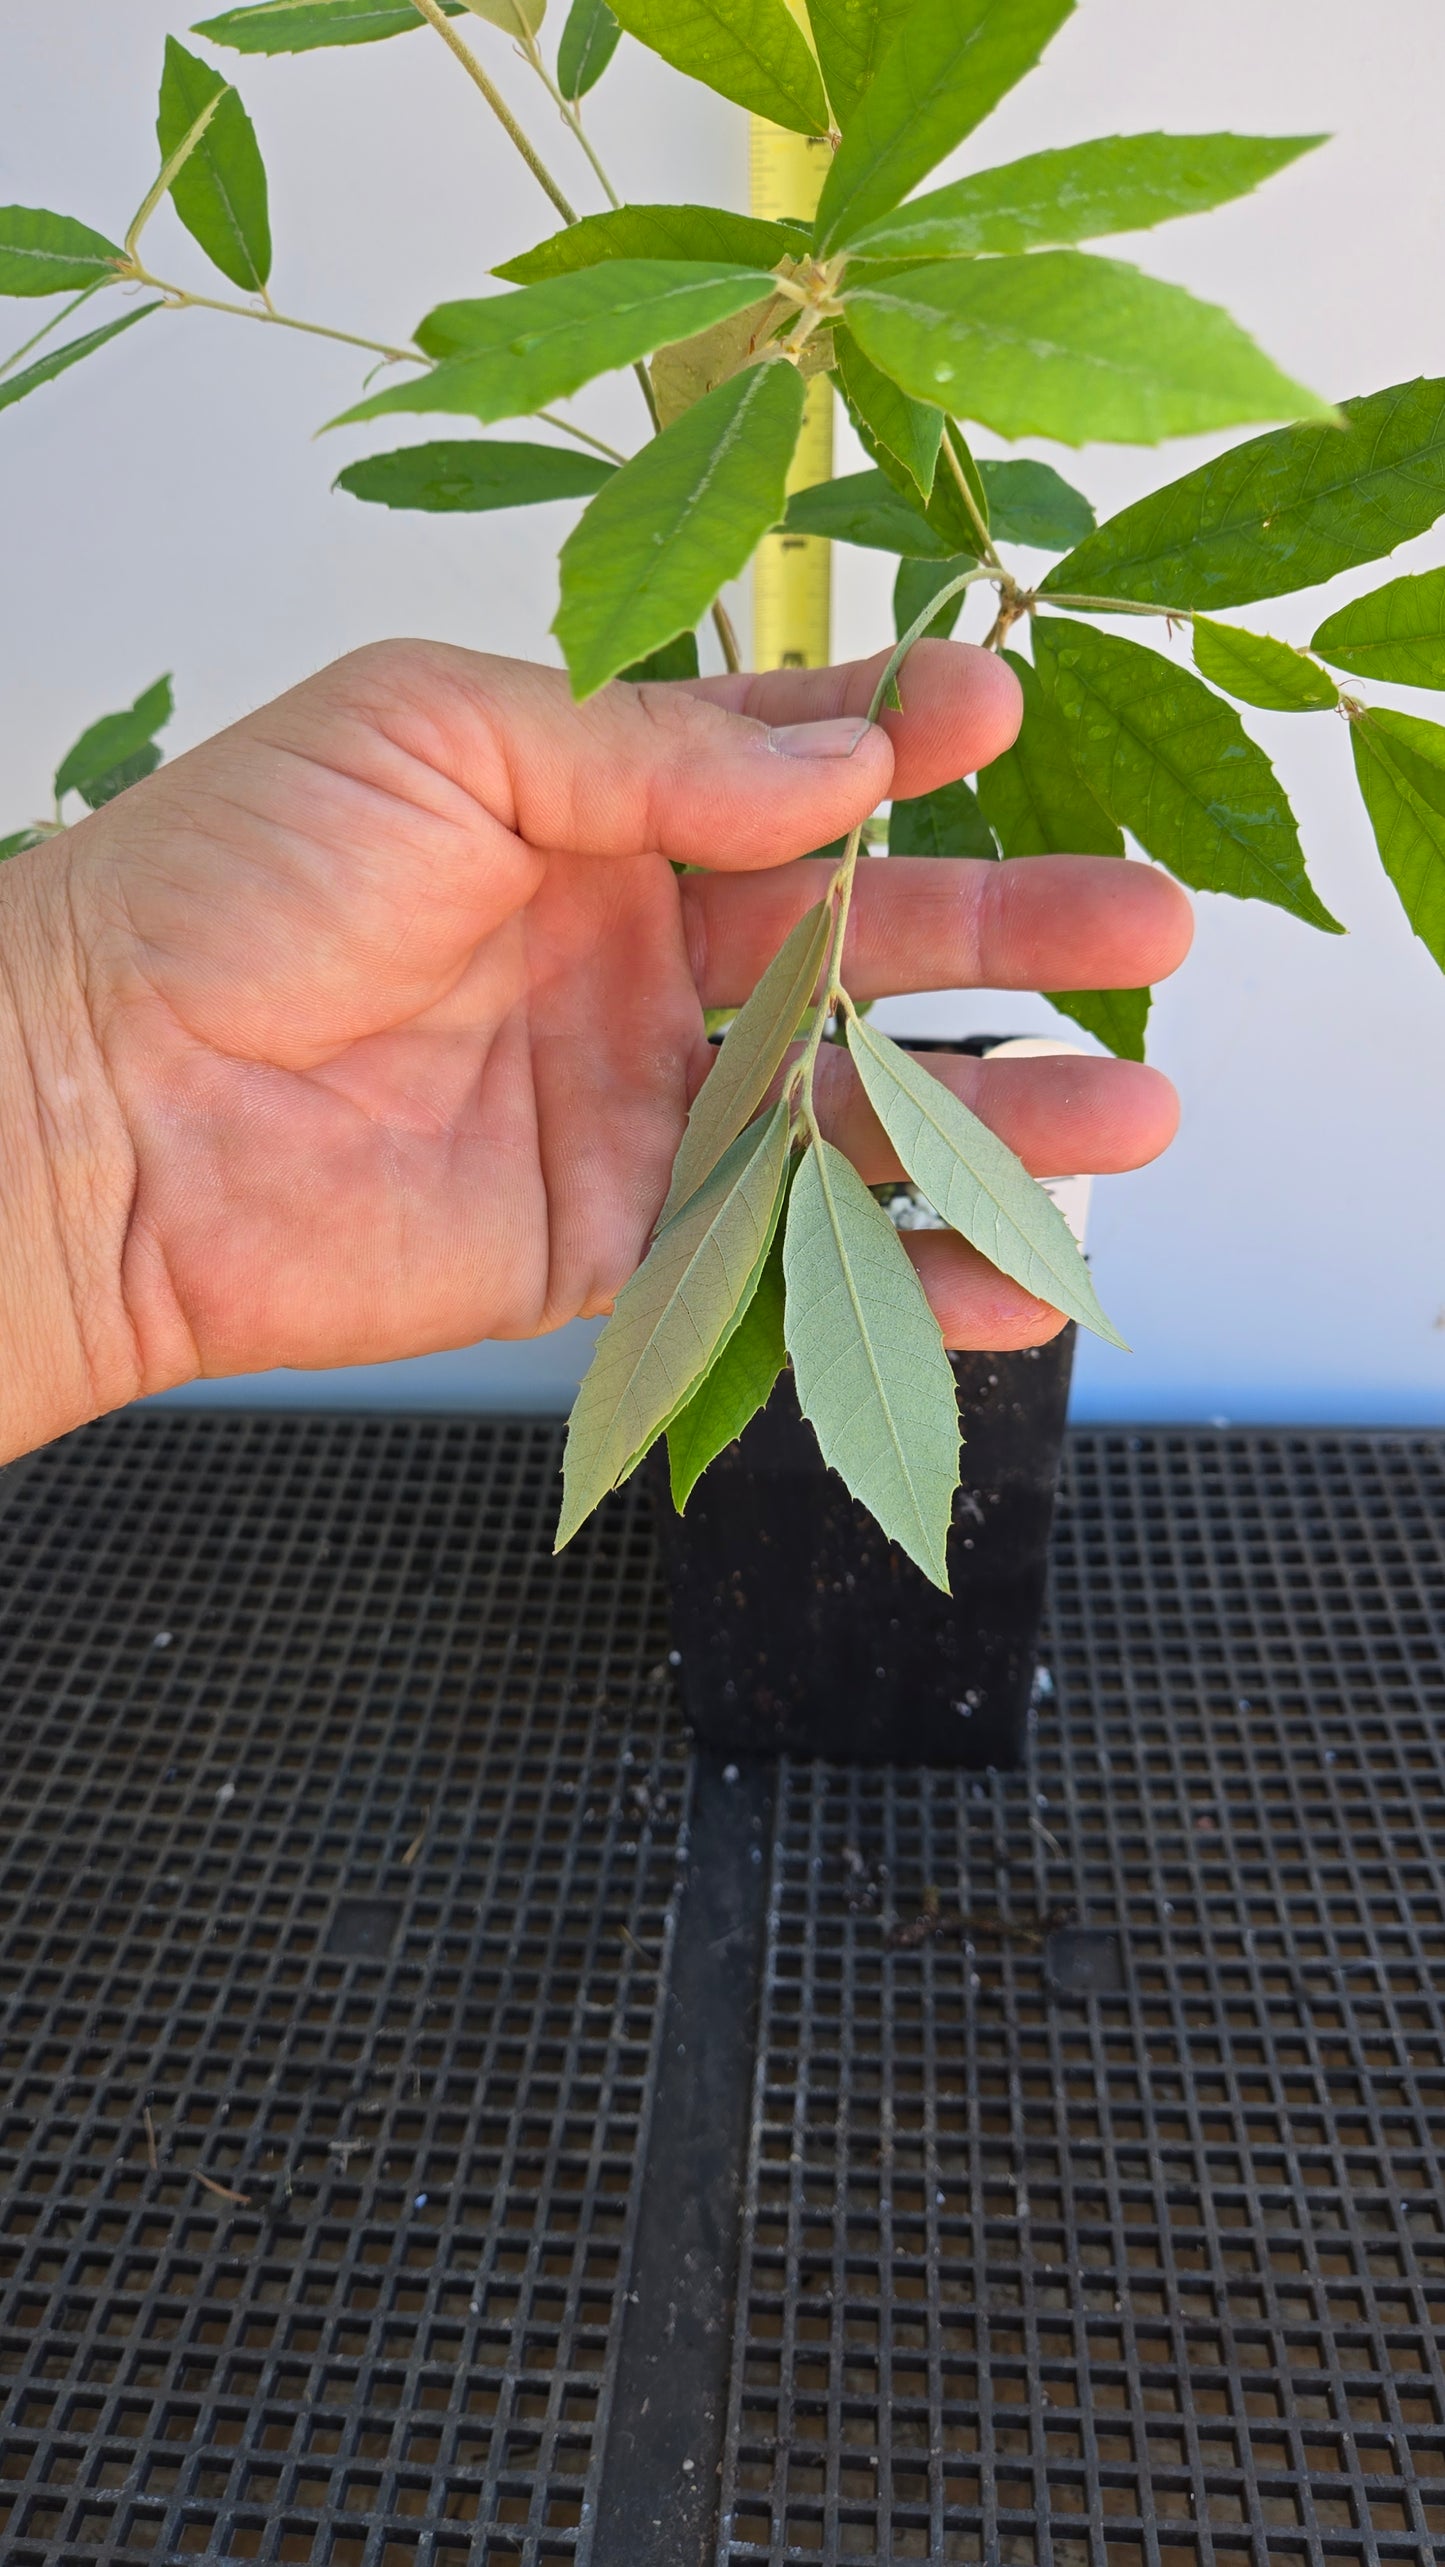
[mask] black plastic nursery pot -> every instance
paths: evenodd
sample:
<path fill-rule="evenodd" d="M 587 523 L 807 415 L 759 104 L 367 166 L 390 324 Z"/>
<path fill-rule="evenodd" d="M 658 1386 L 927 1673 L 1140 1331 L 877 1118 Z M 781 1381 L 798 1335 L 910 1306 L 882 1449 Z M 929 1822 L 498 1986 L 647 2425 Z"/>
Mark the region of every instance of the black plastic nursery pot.
<path fill-rule="evenodd" d="M 977 1769 L 1017 1767 L 1024 1760 L 1076 1335 L 1072 1325 L 1047 1346 L 1007 1355 L 953 1354 L 964 1446 L 948 1556 L 952 1595 L 936 1590 L 825 1466 L 786 1372 L 764 1410 L 700 1479 L 681 1518 L 671 1502 L 665 1453 L 659 1447 L 650 1464 L 660 1551 L 670 1585 L 675 1663 L 685 1714 L 700 1741 L 738 1756 L 783 1753 L 836 1760 Z M 981 1035 L 961 1040 L 910 1040 L 910 1049 L 986 1056 L 1011 1038 Z"/>
<path fill-rule="evenodd" d="M 786 1373 L 765 1409 L 700 1479 L 681 1518 L 672 1507 L 664 1454 L 651 1465 L 659 1542 L 670 1587 L 676 1668 L 685 1714 L 699 1740 L 731 1753 L 826 1756 L 833 1761 L 976 1768 L 1016 1766 L 1023 1761 L 1076 1331 L 1071 1326 L 1047 1346 L 1009 1355 L 955 1354 L 965 1450 L 949 1548 L 950 1597 L 932 1585 L 826 1468 Z"/>

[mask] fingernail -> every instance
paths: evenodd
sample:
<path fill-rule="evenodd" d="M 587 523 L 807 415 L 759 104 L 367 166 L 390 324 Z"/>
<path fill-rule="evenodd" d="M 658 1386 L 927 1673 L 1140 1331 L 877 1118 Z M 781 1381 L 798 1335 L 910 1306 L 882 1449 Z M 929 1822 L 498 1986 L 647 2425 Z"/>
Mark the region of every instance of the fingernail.
<path fill-rule="evenodd" d="M 851 756 L 873 727 L 866 718 L 847 717 L 782 726 L 772 729 L 769 741 L 774 751 L 789 758 L 806 759 L 839 759 Z"/>

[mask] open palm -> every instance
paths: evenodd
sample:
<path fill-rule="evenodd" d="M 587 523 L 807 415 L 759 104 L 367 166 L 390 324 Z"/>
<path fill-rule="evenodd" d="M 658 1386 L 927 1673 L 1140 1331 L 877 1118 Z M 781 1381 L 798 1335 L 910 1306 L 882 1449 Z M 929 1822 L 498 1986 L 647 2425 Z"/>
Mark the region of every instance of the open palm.
<path fill-rule="evenodd" d="M 877 666 L 608 691 L 579 708 L 557 672 L 425 644 L 389 644 L 356 654 L 174 764 L 24 863 L 63 866 L 89 1021 L 131 1157 L 121 1279 L 143 1388 L 201 1374 L 363 1362 L 546 1330 L 606 1306 L 643 1254 L 690 1100 L 708 1064 L 702 1009 L 739 1001 L 827 874 L 794 858 L 841 835 L 891 790 L 916 795 L 999 754 L 1018 720 L 1013 678 L 982 652 L 935 642 L 912 655 L 903 714 L 863 720 Z M 1059 858 L 1014 865 L 896 862 L 864 868 L 847 972 L 856 996 L 942 986 L 1134 987 L 1174 967 L 1188 942 L 1187 907 L 1164 877 L 1110 860 Z M 1107 1062 L 962 1063 L 946 1074 L 1039 1173 L 1134 1166 L 1164 1146 L 1174 1125 L 1172 1092 L 1153 1072 Z M 934 1234 L 911 1242 L 951 1342 L 1014 1345 L 1049 1335 L 1058 1321 L 959 1242 Z M 834 1131 L 872 1181 L 897 1171 L 840 1055 L 830 1102 Z"/>

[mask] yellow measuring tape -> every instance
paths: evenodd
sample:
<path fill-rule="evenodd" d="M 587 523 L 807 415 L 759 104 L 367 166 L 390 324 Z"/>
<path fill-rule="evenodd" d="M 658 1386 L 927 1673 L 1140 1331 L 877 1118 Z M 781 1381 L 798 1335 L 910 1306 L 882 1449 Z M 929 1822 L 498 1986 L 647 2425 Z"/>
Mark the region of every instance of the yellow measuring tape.
<path fill-rule="evenodd" d="M 831 658 L 831 564 L 829 543 L 816 537 L 772 533 L 763 539 L 754 561 L 754 666 L 759 669 L 822 666 Z M 812 218 L 832 156 L 826 138 L 809 138 L 752 117 L 750 147 L 750 210 L 760 219 Z M 833 469 L 833 392 L 829 377 L 820 373 L 808 385 L 802 434 L 788 478 L 789 492 L 831 478 Z M 790 0 L 795 16 L 802 17 L 800 0 Z"/>

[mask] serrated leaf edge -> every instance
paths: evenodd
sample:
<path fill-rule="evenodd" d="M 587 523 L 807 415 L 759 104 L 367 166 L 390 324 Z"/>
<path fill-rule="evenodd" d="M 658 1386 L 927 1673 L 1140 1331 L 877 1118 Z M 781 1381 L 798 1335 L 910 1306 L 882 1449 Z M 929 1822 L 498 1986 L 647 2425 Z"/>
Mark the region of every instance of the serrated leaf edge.
<path fill-rule="evenodd" d="M 915 1481 L 906 1443 L 898 1427 L 877 1360 L 873 1337 L 842 1235 L 827 1163 L 829 1154 L 842 1158 L 826 1141 L 814 1139 L 803 1165 L 811 1164 L 816 1174 L 834 1243 L 839 1268 L 855 1315 L 859 1335 L 874 1382 L 880 1411 L 901 1470 L 917 1528 L 917 1547 L 897 1534 L 891 1535 L 942 1592 L 951 1593 L 946 1556 L 951 1520 L 945 1525 L 941 1547 L 934 1543 Z M 903 1270 L 927 1309 L 923 1286 L 896 1233 L 892 1232 Z M 822 1432 L 808 1410 L 800 1382 L 799 1395 L 802 1411 L 813 1428 L 830 1468 L 839 1468 L 827 1455 Z M 785 1294 L 785 1339 L 797 1373 L 797 1359 L 789 1329 L 791 1292 Z"/>
<path fill-rule="evenodd" d="M 728 1183 L 719 1187 L 718 1199 L 671 1292 L 641 1344 L 626 1382 L 613 1399 L 612 1415 L 616 1417 L 635 1380 L 638 1366 L 676 1306 L 687 1279 L 692 1275 L 733 1198 L 768 1150 L 780 1144 L 776 1186 L 764 1244 L 713 1344 L 699 1359 L 668 1409 L 578 1512 L 576 1496 L 568 1488 L 572 1435 L 582 1395 L 600 1360 L 607 1334 L 665 1240 L 660 1232 L 637 1270 L 617 1296 L 612 1313 L 597 1342 L 590 1367 L 574 1404 L 563 1466 L 564 1496 L 553 1550 L 560 1552 L 605 1495 L 622 1483 L 685 1402 L 726 1340 L 752 1293 L 776 1224 L 787 1176 L 787 1109 L 781 1104 L 755 1126 L 757 1137 Z"/>
<path fill-rule="evenodd" d="M 659 1232 L 705 1183 L 725 1151 L 750 1119 L 785 1056 L 799 1018 L 814 991 L 826 954 L 833 913 L 824 899 L 795 924 L 729 1028 L 693 1105 L 674 1162 L 670 1186 L 656 1225 Z M 725 1088 L 713 1086 L 722 1077 L 725 1085 L 735 1065 L 746 1058 L 754 1026 L 773 1021 L 764 1047 L 753 1056 L 724 1112 L 736 1119 L 697 1141 L 695 1167 L 688 1155 L 693 1134 L 703 1135 L 705 1102 L 711 1089 L 714 1115 Z"/>
<path fill-rule="evenodd" d="M 1308 877 L 1301 847 L 1300 858 L 1305 888 L 1320 915 L 1316 916 L 1301 911 L 1295 904 L 1296 893 L 1283 876 L 1276 874 L 1274 869 L 1245 838 L 1240 837 L 1233 827 L 1222 821 L 1219 825 L 1223 834 L 1252 857 L 1262 873 L 1272 876 L 1291 894 L 1290 898 L 1273 904 L 1289 915 L 1324 932 L 1342 935 L 1347 932 L 1341 923 L 1325 908 Z M 1161 754 L 1157 744 L 1126 723 L 1125 716 L 1116 705 L 1100 697 L 1110 715 L 1122 728 L 1127 728 L 1134 742 L 1169 773 L 1175 785 L 1188 794 L 1201 808 L 1205 808 L 1191 778 Z M 1046 645 L 1043 658 L 1038 656 L 1038 647 L 1049 627 L 1040 625 L 1036 628 L 1035 661 L 1036 670 L 1045 691 L 1057 703 L 1052 680 L 1053 674 Z M 1195 670 L 1166 659 L 1163 654 L 1149 651 L 1145 645 L 1133 643 L 1126 646 L 1143 652 L 1177 677 L 1183 677 L 1204 688 L 1205 683 Z M 1274 767 L 1265 752 L 1244 728 L 1234 707 L 1223 696 L 1215 696 L 1215 700 L 1225 712 L 1232 713 L 1244 738 L 1262 760 L 1277 783 Z M 1093 780 L 1085 777 L 1084 781 L 1116 826 L 1128 826 L 1119 821 L 1117 813 L 1105 802 Z M 1281 799 L 1295 827 L 1296 845 L 1299 846 L 1298 825 L 1281 787 Z M 1065 720 L 1070 719 L 1062 706 L 1058 709 Z M 1081 678 L 1078 682 L 1083 686 L 1087 682 Z M 1083 629 L 1090 630 L 1094 628 L 1086 624 Z M 1226 894 L 1222 896 L 1242 896 L 1233 894 Z M 1091 695 L 1096 690 L 1089 688 Z M 1162 863 L 1164 859 L 1153 859 Z"/>
<path fill-rule="evenodd" d="M 1069 1297 L 1055 1300 L 1037 1289 L 992 1247 L 959 1230 L 992 1263 L 1026 1289 L 1125 1352 L 1131 1351 L 1102 1310 L 1074 1235 L 1051 1200 L 1001 1138 L 925 1070 L 918 1073 L 921 1084 L 936 1089 L 950 1111 L 986 1137 L 986 1146 L 1009 1159 L 1021 1182 L 1036 1193 L 1045 1231 L 1057 1241 L 1063 1263 L 1056 1269 L 1043 1250 L 1031 1250 Z M 914 1183 L 924 1186 L 922 1177 L 909 1165 L 906 1149 L 887 1119 L 887 1095 L 903 1096 L 994 1206 L 1000 1223 L 1017 1233 L 1018 1225 L 986 1175 L 966 1154 L 948 1122 L 911 1083 L 912 1065 L 901 1048 L 850 1011 L 847 1026 L 848 1048 L 868 1096 Z M 944 1206 L 933 1206 L 956 1229 Z"/>

